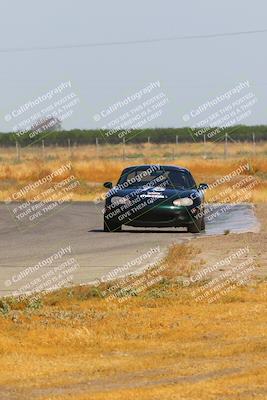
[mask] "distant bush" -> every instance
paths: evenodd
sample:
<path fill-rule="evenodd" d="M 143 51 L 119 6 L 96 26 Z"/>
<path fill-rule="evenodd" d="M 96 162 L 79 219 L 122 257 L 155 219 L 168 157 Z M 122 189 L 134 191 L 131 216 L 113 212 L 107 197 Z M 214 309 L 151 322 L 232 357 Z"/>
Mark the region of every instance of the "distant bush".
<path fill-rule="evenodd" d="M 9 313 L 10 309 L 10 307 L 8 303 L 4 300 L 0 300 L 0 314 L 5 315 Z"/>

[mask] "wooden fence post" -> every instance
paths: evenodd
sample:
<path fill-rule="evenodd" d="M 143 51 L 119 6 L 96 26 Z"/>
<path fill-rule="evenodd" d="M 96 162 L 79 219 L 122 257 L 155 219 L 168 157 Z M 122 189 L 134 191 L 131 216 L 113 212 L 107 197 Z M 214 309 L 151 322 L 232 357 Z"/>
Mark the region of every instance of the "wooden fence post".
<path fill-rule="evenodd" d="M 19 142 L 16 141 L 16 160 L 19 161 L 20 161 L 20 146 Z"/>

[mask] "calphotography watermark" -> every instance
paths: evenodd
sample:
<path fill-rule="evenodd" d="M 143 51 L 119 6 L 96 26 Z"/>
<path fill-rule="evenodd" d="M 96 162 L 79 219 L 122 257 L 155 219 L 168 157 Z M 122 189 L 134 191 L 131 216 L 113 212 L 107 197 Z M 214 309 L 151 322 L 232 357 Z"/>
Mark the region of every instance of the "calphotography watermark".
<path fill-rule="evenodd" d="M 160 207 L 167 201 L 177 198 L 177 193 L 174 192 L 170 199 L 167 195 L 167 190 L 174 187 L 170 170 L 166 170 L 162 167 L 158 165 L 150 165 L 142 168 L 125 172 L 116 186 L 109 191 L 106 195 L 104 208 L 102 208 L 105 224 L 108 230 L 113 230 L 113 226 L 129 225 L 138 226 L 142 226 L 142 220 L 145 219 L 148 225 L 153 223 L 153 210 Z M 126 189 L 131 189 L 127 192 L 125 192 Z"/>
<path fill-rule="evenodd" d="M 10 213 L 17 223 L 20 228 L 25 228 L 34 224 L 38 223 L 55 212 L 59 210 L 60 206 L 67 206 L 72 199 L 75 192 L 80 186 L 80 182 L 72 172 L 72 163 L 70 162 L 61 165 L 49 173 L 32 182 L 26 184 L 15 191 L 9 193 L 9 199 L 5 201 Z"/>
<path fill-rule="evenodd" d="M 150 83 L 146 86 L 136 92 L 125 97 L 103 109 L 93 116 L 94 121 L 101 123 L 101 129 L 105 140 L 115 136 L 119 140 L 129 140 L 131 137 L 130 133 L 134 130 L 138 130 L 146 128 L 151 123 L 155 123 L 163 114 L 165 109 L 169 102 L 168 98 L 162 89 L 160 81 L 156 81 Z"/>
<path fill-rule="evenodd" d="M 245 246 L 247 247 L 237 249 L 236 251 L 223 259 L 220 260 L 214 264 L 210 266 L 208 266 L 199 271 L 188 279 L 184 280 L 184 286 L 188 286 L 195 283 L 198 283 L 208 278 L 214 273 L 218 271 L 222 268 L 226 266 L 232 264 L 230 263 L 241 257 L 248 254 L 250 250 L 248 246 Z"/>
<path fill-rule="evenodd" d="M 192 286 L 192 290 L 190 293 L 196 302 L 203 302 L 212 303 L 222 297 L 231 293 L 236 288 L 246 285 L 251 281 L 252 277 L 256 270 L 257 266 L 254 257 L 250 254 L 251 251 L 248 245 L 247 247 L 239 248 L 228 256 L 218 261 L 212 265 L 208 265 L 191 276 L 183 280 L 183 285 L 186 287 Z"/>
<path fill-rule="evenodd" d="M 18 297 L 22 300 L 33 294 L 37 296 L 48 293 L 69 285 L 73 282 L 73 275 L 79 267 L 79 264 L 73 254 L 73 250 L 71 245 L 60 248 L 35 264 L 21 269 L 8 278 L 4 283 L 5 287 L 11 291 L 12 296 Z"/>
<path fill-rule="evenodd" d="M 26 145 L 37 142 L 43 138 L 45 134 L 55 131 L 61 131 L 62 123 L 73 115 L 76 107 L 81 101 L 73 89 L 71 80 L 66 82 L 62 82 L 55 87 L 43 93 L 42 93 L 9 111 L 4 117 L 5 122 L 9 124 L 7 128 L 10 132 L 13 132 L 15 140 L 19 140 L 21 145 Z"/>
<path fill-rule="evenodd" d="M 117 267 L 100 277 L 94 284 L 94 286 L 99 286 L 98 291 L 99 296 L 103 298 L 107 301 L 115 301 L 122 303 L 130 298 L 139 294 L 154 285 L 160 282 L 164 277 L 160 274 L 167 268 L 160 262 L 164 254 L 164 250 L 158 246 L 151 248 L 146 252 L 135 258 L 134 258 L 121 267 Z M 106 288 L 100 290 L 100 284 L 109 284 Z"/>
<path fill-rule="evenodd" d="M 254 190 L 261 182 L 258 177 L 250 174 L 250 170 L 251 168 L 249 163 L 245 163 L 240 165 L 234 170 L 229 173 L 218 178 L 213 182 L 208 185 L 208 189 L 205 190 L 212 193 L 209 197 L 209 204 L 207 205 L 202 204 L 199 209 L 201 209 L 196 218 L 205 218 L 207 222 L 211 222 L 229 212 L 236 206 L 244 203 L 251 202 Z"/>
<path fill-rule="evenodd" d="M 190 111 L 182 116 L 182 122 L 190 126 L 189 130 L 193 139 L 205 138 L 214 141 L 218 141 L 224 134 L 225 129 L 237 126 L 244 123 L 245 120 L 252 115 L 253 109 L 258 100 L 255 94 L 251 89 L 250 81 L 246 80 L 237 83 L 235 86 L 224 92 L 191 109 Z"/>

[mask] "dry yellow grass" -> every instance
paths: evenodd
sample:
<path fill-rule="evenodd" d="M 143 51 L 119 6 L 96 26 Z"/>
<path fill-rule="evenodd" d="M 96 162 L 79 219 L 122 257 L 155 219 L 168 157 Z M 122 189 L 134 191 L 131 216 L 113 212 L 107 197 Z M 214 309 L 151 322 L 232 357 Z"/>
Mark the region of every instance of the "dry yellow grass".
<path fill-rule="evenodd" d="M 176 273 L 189 274 L 196 266 L 194 259 L 199 252 L 191 246 L 178 245 L 172 248 L 165 261 L 170 268 L 163 282 L 122 304 L 92 296 L 92 289 L 85 287 L 61 290 L 45 297 L 43 307 L 36 310 L 25 308 L 25 304 L 13 302 L 11 311 L 0 318 L 0 350 L 1 358 L 0 395 L 1 399 L 83 400 L 88 399 L 104 399 L 117 400 L 132 399 L 153 400 L 163 398 L 167 400 L 180 399 L 186 400 L 227 399 L 251 399 L 255 393 L 258 399 L 266 399 L 266 360 L 267 344 L 266 331 L 267 319 L 266 308 L 267 302 L 265 282 L 237 289 L 213 304 L 198 304 L 191 293 L 194 288 L 183 288 L 173 280 Z M 179 268 L 174 270 L 178 256 Z"/>
<path fill-rule="evenodd" d="M 250 144 L 229 144 L 228 159 L 223 159 L 223 144 L 208 143 L 206 150 L 207 158 L 203 158 L 203 144 L 178 144 L 176 153 L 172 152 L 174 145 L 155 145 L 151 144 L 135 145 L 127 145 L 127 159 L 121 160 L 121 145 L 111 145 L 100 146 L 97 159 L 95 146 L 83 146 L 75 148 L 71 156 L 66 148 L 50 147 L 46 149 L 45 158 L 43 158 L 40 148 L 26 148 L 21 150 L 21 161 L 16 161 L 14 149 L 1 149 L 0 183 L 1 195 L 0 200 L 7 200 L 15 192 L 26 185 L 46 176 L 61 166 L 71 161 L 72 168 L 69 174 L 74 175 L 80 183 L 71 194 L 72 200 L 94 200 L 104 195 L 105 191 L 101 185 L 105 180 L 116 182 L 123 168 L 127 166 L 143 163 L 155 163 L 180 165 L 190 169 L 198 182 L 213 183 L 217 179 L 234 171 L 241 165 L 249 163 L 249 170 L 230 182 L 220 186 L 206 195 L 210 201 L 226 188 L 242 179 L 246 175 L 251 174 L 260 182 L 253 188 L 252 195 L 248 201 L 257 202 L 265 201 L 267 197 L 267 186 L 266 182 L 267 168 L 267 143 L 257 144 L 255 155 Z M 32 191 L 25 194 L 25 200 L 32 200 L 36 194 L 49 188 L 52 184 L 44 184 L 36 191 Z M 63 179 L 66 175 L 56 178 L 52 181 Z"/>

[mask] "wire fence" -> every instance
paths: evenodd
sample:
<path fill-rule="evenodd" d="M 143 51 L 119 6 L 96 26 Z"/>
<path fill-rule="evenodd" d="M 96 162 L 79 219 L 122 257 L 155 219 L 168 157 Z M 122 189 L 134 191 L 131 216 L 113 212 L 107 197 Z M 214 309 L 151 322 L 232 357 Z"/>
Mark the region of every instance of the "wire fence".
<path fill-rule="evenodd" d="M 251 133 L 251 141 L 242 142 L 235 140 L 226 132 L 225 135 L 214 141 L 208 139 L 204 133 L 203 138 L 203 142 L 189 143 L 179 141 L 179 135 L 176 135 L 175 140 L 176 141 L 162 144 L 154 143 L 150 136 L 142 143 L 136 143 L 126 142 L 124 137 L 120 144 L 113 144 L 101 143 L 98 137 L 95 140 L 95 144 L 77 144 L 77 142 L 70 139 L 72 138 L 67 139 L 67 146 L 63 147 L 62 145 L 46 143 L 45 138 L 33 146 L 21 146 L 19 142 L 15 142 L 13 147 L 1 147 L 2 157 L 7 151 L 13 153 L 13 157 L 18 163 L 25 158 L 25 154 L 34 153 L 42 160 L 46 160 L 54 151 L 59 149 L 69 158 L 75 158 L 81 149 L 91 148 L 90 157 L 97 159 L 106 158 L 115 158 L 125 160 L 132 158 L 140 158 L 148 156 L 153 149 L 160 149 L 163 153 L 160 158 L 175 159 L 183 154 L 193 154 L 192 150 L 195 146 L 199 150 L 194 154 L 205 159 L 217 157 L 226 159 L 231 157 L 231 149 L 234 147 L 241 147 L 239 153 L 245 153 L 255 157 L 261 150 L 260 141 L 257 142 L 255 133 Z M 143 153 L 135 154 L 132 149 L 139 150 Z M 164 153 L 162 149 L 165 149 Z"/>

